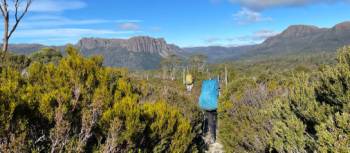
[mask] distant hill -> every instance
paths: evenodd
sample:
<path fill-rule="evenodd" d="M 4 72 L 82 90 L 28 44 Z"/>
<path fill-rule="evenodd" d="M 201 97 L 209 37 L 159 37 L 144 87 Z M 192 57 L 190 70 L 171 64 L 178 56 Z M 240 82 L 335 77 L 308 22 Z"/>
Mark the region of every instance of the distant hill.
<path fill-rule="evenodd" d="M 219 62 L 225 60 L 232 60 L 256 57 L 267 56 L 281 55 L 288 54 L 307 53 L 328 52 L 335 52 L 339 48 L 346 45 L 350 45 L 350 22 L 345 22 L 338 24 L 331 28 L 319 28 L 315 26 L 305 25 L 294 25 L 289 27 L 281 33 L 275 36 L 271 37 L 267 39 L 262 43 L 257 45 L 234 47 L 206 47 L 184 48 L 185 51 L 190 54 L 202 54 L 207 55 L 212 62 Z"/>
<path fill-rule="evenodd" d="M 230 47 L 215 46 L 201 47 L 195 47 L 183 48 L 185 56 L 189 56 L 197 54 L 202 54 L 207 56 L 209 61 L 213 63 L 217 63 L 223 60 L 237 60 L 246 55 L 246 51 L 250 50 L 254 47 L 256 46 L 252 45 L 250 46 Z"/>
<path fill-rule="evenodd" d="M 44 45 L 38 44 L 11 44 L 9 45 L 9 49 L 12 53 L 13 52 L 17 54 L 23 54 L 27 55 L 39 50 L 46 47 L 49 47 Z"/>

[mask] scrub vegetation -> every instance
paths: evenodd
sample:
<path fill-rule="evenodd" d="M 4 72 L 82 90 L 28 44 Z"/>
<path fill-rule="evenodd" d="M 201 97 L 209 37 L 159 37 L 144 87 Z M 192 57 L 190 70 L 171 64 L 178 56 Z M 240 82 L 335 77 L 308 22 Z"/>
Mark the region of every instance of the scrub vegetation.
<path fill-rule="evenodd" d="M 337 56 L 333 54 L 298 55 L 265 59 L 218 64 L 206 64 L 206 57 L 197 55 L 187 59 L 180 59 L 174 56 L 164 61 L 161 69 L 149 71 L 130 71 L 126 69 L 107 67 L 103 66 L 103 58 L 98 56 L 84 58 L 73 46 L 67 46 L 65 55 L 52 49 L 43 49 L 29 56 L 7 55 L 0 68 L 0 148 L 1 152 L 202 152 L 206 149 L 201 136 L 203 115 L 197 104 L 201 80 L 213 77 L 225 78 L 225 68 L 227 80 L 221 78 L 221 93 L 219 105 L 218 141 L 222 143 L 226 152 L 348 152 L 350 144 L 349 84 L 350 76 L 350 46 L 339 49 Z M 182 78 L 184 73 L 192 73 L 196 82 L 192 94 L 186 93 Z"/>

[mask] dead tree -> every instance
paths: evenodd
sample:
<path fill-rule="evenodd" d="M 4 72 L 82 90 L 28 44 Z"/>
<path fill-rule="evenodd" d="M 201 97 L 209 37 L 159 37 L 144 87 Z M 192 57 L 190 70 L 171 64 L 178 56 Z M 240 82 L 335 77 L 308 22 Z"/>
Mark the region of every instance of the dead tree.
<path fill-rule="evenodd" d="M 3 20 L 4 24 L 3 42 L 2 46 L 3 56 L 3 58 L 8 50 L 8 48 L 9 40 L 23 18 L 28 11 L 29 8 L 32 3 L 32 0 L 13 0 L 14 10 L 14 17 L 15 21 L 10 30 L 10 11 L 12 11 L 9 6 L 9 1 L 7 0 L 1 0 L 0 3 L 0 8 L 4 21 Z"/>

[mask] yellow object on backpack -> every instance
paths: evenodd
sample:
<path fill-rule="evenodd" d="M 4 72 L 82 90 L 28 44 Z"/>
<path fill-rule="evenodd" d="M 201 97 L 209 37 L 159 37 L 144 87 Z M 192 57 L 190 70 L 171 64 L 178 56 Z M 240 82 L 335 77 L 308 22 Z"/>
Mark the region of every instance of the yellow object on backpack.
<path fill-rule="evenodd" d="M 191 84 L 193 84 L 193 78 L 191 74 L 187 74 L 186 77 L 185 83 L 188 85 Z"/>

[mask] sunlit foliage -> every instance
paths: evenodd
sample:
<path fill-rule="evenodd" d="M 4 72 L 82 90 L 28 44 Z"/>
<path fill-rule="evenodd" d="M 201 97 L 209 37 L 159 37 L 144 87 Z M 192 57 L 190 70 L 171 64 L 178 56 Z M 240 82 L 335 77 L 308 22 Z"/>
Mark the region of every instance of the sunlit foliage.
<path fill-rule="evenodd" d="M 44 50 L 31 56 L 34 62 L 22 72 L 11 67 L 2 66 L 0 72 L 0 150 L 6 152 L 116 152 L 191 152 L 196 150 L 193 140 L 198 134 L 193 130 L 191 120 L 180 111 L 178 107 L 169 105 L 166 101 L 157 100 L 140 103 L 140 99 L 144 96 L 137 82 L 132 83 L 123 69 L 107 68 L 102 66 L 103 59 L 99 57 L 84 58 L 71 45 L 66 48 L 67 56 L 60 59 L 61 55 L 51 50 Z"/>

